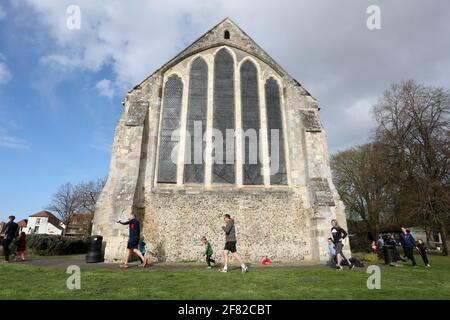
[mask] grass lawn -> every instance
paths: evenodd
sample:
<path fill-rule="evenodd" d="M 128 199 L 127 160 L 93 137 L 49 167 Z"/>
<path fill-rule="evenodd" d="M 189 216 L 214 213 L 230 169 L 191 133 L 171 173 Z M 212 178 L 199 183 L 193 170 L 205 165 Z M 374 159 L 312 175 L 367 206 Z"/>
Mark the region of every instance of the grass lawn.
<path fill-rule="evenodd" d="M 311 267 L 255 268 L 243 276 L 238 269 L 232 270 L 226 274 L 211 270 L 195 270 L 191 269 L 169 270 L 135 269 L 94 269 L 90 268 L 81 270 L 81 290 L 67 290 L 66 280 L 69 276 L 64 268 L 40 267 L 22 264 L 0 264 L 0 299 L 450 299 L 450 257 L 430 256 L 432 268 L 425 269 L 418 258 L 419 267 L 413 269 L 409 264 L 398 268 L 381 265 L 381 290 L 368 290 L 366 284 L 368 276 L 365 269 L 359 268 L 351 271 L 347 269 L 341 271 L 321 266 Z"/>

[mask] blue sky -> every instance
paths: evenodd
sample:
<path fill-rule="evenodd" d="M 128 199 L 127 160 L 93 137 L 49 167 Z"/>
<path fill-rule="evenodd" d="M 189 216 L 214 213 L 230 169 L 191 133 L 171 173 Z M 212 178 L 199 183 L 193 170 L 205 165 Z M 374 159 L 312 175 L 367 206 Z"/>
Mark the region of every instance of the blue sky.
<path fill-rule="evenodd" d="M 114 129 L 122 111 L 121 101 L 128 90 L 225 17 L 230 17 L 318 99 L 321 110 L 321 118 L 328 133 L 329 149 L 334 152 L 368 141 L 374 125 L 369 108 L 390 84 L 404 79 L 413 78 L 423 83 L 450 88 L 450 42 L 446 40 L 450 31 L 450 3 L 446 1 L 427 2 L 416 0 L 378 1 L 354 0 L 332 1 L 272 1 L 250 0 L 246 1 L 154 0 L 150 1 L 34 0 L 12 0 L 0 2 L 0 220 L 5 220 L 10 213 L 22 218 L 45 208 L 58 186 L 69 181 L 74 183 L 107 176 Z M 381 30 L 371 30 L 366 27 L 367 7 L 377 3 L 381 9 Z M 69 30 L 66 24 L 69 15 L 66 11 L 69 5 L 78 5 L 81 13 L 81 29 Z"/>
<path fill-rule="evenodd" d="M 8 81 L 0 85 L 0 219 L 5 220 L 7 215 L 14 214 L 18 217 L 25 217 L 32 213 L 45 208 L 57 186 L 69 181 L 76 182 L 107 176 L 114 127 L 120 116 L 122 108 L 120 95 L 109 97 L 100 95 L 95 87 L 98 81 L 110 77 L 111 71 L 107 65 L 95 72 L 90 72 L 74 69 L 69 72 L 62 72 L 40 62 L 42 57 L 54 50 L 54 42 L 41 27 L 34 28 L 20 23 L 31 12 L 18 12 L 16 8 L 2 7 L 7 16 L 0 20 L 0 52 L 9 71 Z"/>

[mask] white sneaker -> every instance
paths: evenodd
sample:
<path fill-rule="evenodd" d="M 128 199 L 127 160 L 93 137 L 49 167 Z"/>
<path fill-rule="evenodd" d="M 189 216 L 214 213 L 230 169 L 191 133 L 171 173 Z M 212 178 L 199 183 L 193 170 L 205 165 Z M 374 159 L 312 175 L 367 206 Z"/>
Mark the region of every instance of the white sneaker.
<path fill-rule="evenodd" d="M 227 271 L 229 270 L 223 268 L 219 269 L 219 272 L 227 273 Z"/>
<path fill-rule="evenodd" d="M 241 267 L 241 269 L 242 273 L 246 273 L 248 271 L 248 267 L 244 265 L 244 266 Z"/>

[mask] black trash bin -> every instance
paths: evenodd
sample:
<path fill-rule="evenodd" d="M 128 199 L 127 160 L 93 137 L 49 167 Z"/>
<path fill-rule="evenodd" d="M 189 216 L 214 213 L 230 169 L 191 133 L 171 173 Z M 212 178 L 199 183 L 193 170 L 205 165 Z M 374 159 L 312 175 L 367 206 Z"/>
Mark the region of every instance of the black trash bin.
<path fill-rule="evenodd" d="M 394 247 L 391 245 L 385 245 L 381 248 L 383 248 L 383 252 L 385 264 L 388 265 L 394 262 L 394 256 L 393 251 L 394 253 Z"/>
<path fill-rule="evenodd" d="M 102 245 L 102 243 L 103 237 L 99 235 L 94 235 L 90 237 L 89 236 L 88 251 L 86 257 L 86 262 L 88 263 L 92 263 L 103 262 Z"/>

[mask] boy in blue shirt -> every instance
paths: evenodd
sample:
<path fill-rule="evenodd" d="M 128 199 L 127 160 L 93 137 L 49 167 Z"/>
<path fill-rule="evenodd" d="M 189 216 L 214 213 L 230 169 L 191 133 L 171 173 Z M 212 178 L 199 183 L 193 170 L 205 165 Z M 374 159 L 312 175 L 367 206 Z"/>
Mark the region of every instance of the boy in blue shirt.
<path fill-rule="evenodd" d="M 336 264 L 336 253 L 335 246 L 333 242 L 332 238 L 328 238 L 328 251 L 330 256 L 330 260 L 332 265 Z"/>

